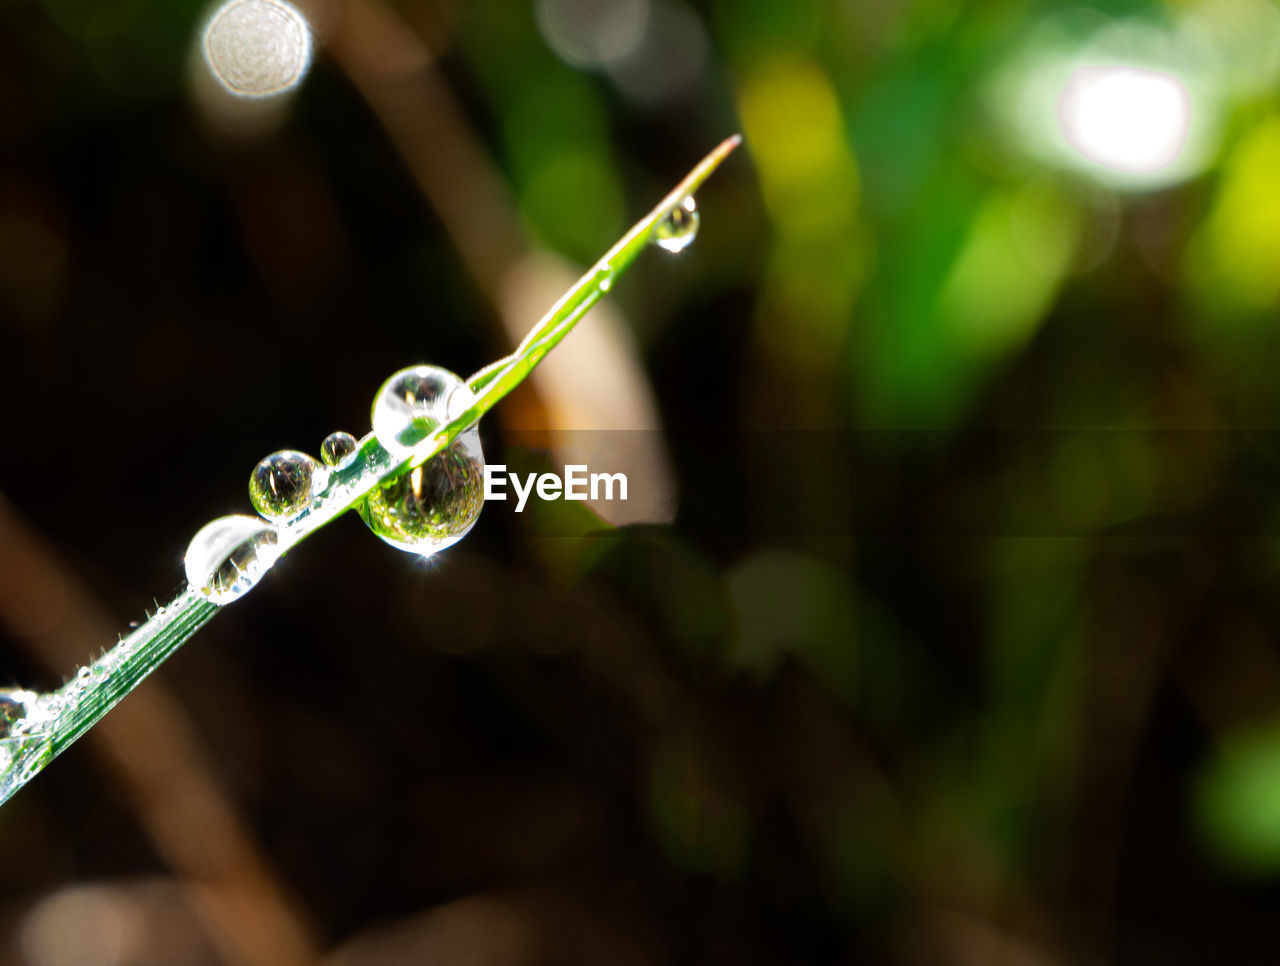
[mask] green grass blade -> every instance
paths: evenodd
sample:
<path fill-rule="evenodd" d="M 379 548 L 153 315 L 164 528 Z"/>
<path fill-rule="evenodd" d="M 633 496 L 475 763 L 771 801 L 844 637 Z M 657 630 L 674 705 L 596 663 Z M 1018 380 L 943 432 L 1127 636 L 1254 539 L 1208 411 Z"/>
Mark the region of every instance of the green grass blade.
<path fill-rule="evenodd" d="M 371 433 L 362 439 L 354 461 L 330 472 L 325 486 L 300 513 L 278 528 L 279 556 L 346 511 L 358 506 L 374 487 L 430 459 L 469 428 L 524 379 L 571 330 L 650 243 L 656 226 L 704 182 L 742 139 L 737 135 L 721 143 L 589 270 L 534 327 L 512 354 L 484 368 L 466 380 L 475 397 L 471 405 L 423 439 L 407 457 L 393 457 Z M 221 609 L 196 589 L 188 588 L 57 691 L 42 694 L 18 692 L 28 711 L 0 735 L 0 804 L 6 800 L 112 708 Z"/>
<path fill-rule="evenodd" d="M 522 381 L 544 356 L 568 334 L 577 322 L 611 287 L 614 281 L 650 243 L 655 227 L 700 186 L 741 142 L 740 135 L 734 135 L 720 144 L 689 173 L 649 214 L 634 225 L 548 312 L 531 330 L 513 354 L 475 373 L 467 382 L 478 400 L 461 416 L 473 422 Z"/>

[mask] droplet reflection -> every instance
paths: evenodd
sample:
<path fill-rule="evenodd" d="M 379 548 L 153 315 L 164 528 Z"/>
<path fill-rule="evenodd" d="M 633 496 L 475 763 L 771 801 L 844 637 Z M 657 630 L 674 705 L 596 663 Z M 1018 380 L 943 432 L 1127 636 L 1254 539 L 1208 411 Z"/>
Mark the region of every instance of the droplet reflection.
<path fill-rule="evenodd" d="M 361 508 L 361 515 L 372 531 L 387 543 L 399 549 L 424 556 L 436 553 L 461 539 L 473 526 L 483 506 L 484 459 L 477 429 L 473 427 L 459 437 L 447 448 L 425 463 L 372 491 Z"/>
<path fill-rule="evenodd" d="M 255 509 L 267 519 L 277 521 L 294 516 L 306 506 L 311 496 L 316 468 L 315 460 L 305 453 L 289 450 L 282 450 L 268 456 L 258 463 L 251 475 L 249 485 L 250 499 Z"/>
<path fill-rule="evenodd" d="M 352 434 L 341 431 L 336 431 L 325 438 L 321 445 L 321 459 L 327 465 L 334 468 L 341 468 L 348 465 L 357 452 L 358 441 Z"/>
<path fill-rule="evenodd" d="M 415 446 L 431 435 L 444 420 L 461 411 L 470 403 L 472 395 L 466 385 L 456 374 L 436 366 L 420 365 L 401 370 L 389 378 L 378 391 L 372 409 L 372 426 L 379 443 L 395 457 L 408 456 Z"/>

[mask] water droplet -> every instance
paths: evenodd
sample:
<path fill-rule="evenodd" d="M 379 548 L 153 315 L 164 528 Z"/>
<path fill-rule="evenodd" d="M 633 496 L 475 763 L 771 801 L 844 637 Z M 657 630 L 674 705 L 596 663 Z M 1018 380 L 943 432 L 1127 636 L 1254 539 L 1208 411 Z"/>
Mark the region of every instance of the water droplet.
<path fill-rule="evenodd" d="M 483 506 L 484 461 L 478 430 L 474 427 L 459 437 L 447 448 L 420 466 L 373 490 L 360 508 L 361 515 L 372 531 L 387 543 L 399 549 L 425 556 L 438 552 L 461 539 L 473 526 Z"/>
<path fill-rule="evenodd" d="M 461 378 L 449 371 L 435 366 L 419 365 L 399 371 L 386 381 L 376 395 L 372 411 L 373 431 L 380 444 L 395 457 L 408 456 L 415 446 L 430 435 L 443 421 L 467 408 L 473 400 L 473 395 Z"/>
<path fill-rule="evenodd" d="M 268 456 L 258 463 L 251 475 L 249 486 L 250 499 L 255 509 L 265 518 L 275 521 L 282 520 L 295 515 L 306 506 L 311 496 L 316 466 L 314 459 L 305 453 L 289 450 L 282 450 Z"/>
<path fill-rule="evenodd" d="M 0 738 L 8 737 L 13 734 L 15 727 L 27 715 L 27 705 L 32 693 L 16 689 L 0 689 Z"/>
<path fill-rule="evenodd" d="M 336 468 L 341 468 L 348 464 L 355 455 L 358 448 L 358 441 L 352 434 L 341 431 L 337 431 L 327 436 L 321 445 L 321 458 L 326 465 Z"/>
<path fill-rule="evenodd" d="M 7 800 L 45 765 L 53 754 L 52 736 L 43 729 L 39 705 L 41 697 L 34 692 L 15 691 L 8 694 L 16 695 L 26 708 L 26 712 L 15 721 L 6 723 L 5 727 L 10 729 L 0 736 L 0 804 Z"/>
<path fill-rule="evenodd" d="M 193 538 L 187 550 L 184 565 L 188 583 L 214 602 L 220 605 L 234 601 L 249 591 L 272 565 L 277 557 L 277 533 L 273 527 L 256 518 L 237 515 L 217 519 L 203 527 Z"/>
<path fill-rule="evenodd" d="M 694 197 L 689 194 L 663 218 L 659 221 L 654 230 L 654 241 L 658 246 L 671 253 L 679 253 L 692 244 L 696 237 L 699 228 L 700 218 Z"/>

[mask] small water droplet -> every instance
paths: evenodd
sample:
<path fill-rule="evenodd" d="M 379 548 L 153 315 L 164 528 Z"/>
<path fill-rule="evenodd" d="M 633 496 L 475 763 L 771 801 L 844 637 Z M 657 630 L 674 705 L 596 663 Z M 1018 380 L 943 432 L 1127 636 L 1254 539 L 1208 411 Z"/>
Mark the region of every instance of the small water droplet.
<path fill-rule="evenodd" d="M 294 516 L 306 506 L 311 496 L 316 467 L 314 459 L 305 453 L 289 450 L 281 450 L 266 457 L 258 463 L 251 475 L 249 486 L 250 499 L 255 509 L 265 518 L 276 521 Z"/>
<path fill-rule="evenodd" d="M 387 543 L 399 549 L 425 556 L 438 552 L 461 539 L 473 526 L 483 506 L 484 460 L 477 428 L 473 427 L 459 437 L 447 448 L 420 466 L 373 490 L 360 508 L 361 515 L 372 531 Z"/>
<path fill-rule="evenodd" d="M 321 458 L 326 465 L 336 468 L 347 466 L 355 455 L 358 447 L 358 440 L 348 432 L 338 431 L 327 436 L 321 445 Z"/>
<path fill-rule="evenodd" d="M 692 244 L 696 237 L 699 228 L 700 218 L 694 197 L 689 194 L 664 217 L 659 221 L 654 230 L 654 241 L 658 246 L 671 253 L 679 253 Z"/>
<path fill-rule="evenodd" d="M 276 529 L 257 518 L 237 515 L 217 519 L 203 527 L 192 539 L 184 559 L 184 567 L 189 585 L 219 605 L 234 601 L 249 591 L 275 562 L 278 539 Z"/>
<path fill-rule="evenodd" d="M 27 706 L 31 693 L 17 689 L 0 689 L 0 738 L 10 737 L 17 725 L 27 715 Z"/>
<path fill-rule="evenodd" d="M 380 444 L 395 457 L 408 456 L 415 446 L 430 435 L 446 419 L 461 412 L 470 405 L 474 397 L 463 380 L 450 371 L 430 365 L 420 365 L 401 370 L 390 377 L 377 392 L 372 410 L 373 431 Z"/>

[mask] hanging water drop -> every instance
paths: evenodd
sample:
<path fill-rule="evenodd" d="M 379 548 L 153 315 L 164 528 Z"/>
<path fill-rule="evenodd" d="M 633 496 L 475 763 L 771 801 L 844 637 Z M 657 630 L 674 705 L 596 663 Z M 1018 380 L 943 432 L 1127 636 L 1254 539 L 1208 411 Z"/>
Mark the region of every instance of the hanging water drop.
<path fill-rule="evenodd" d="M 217 604 L 222 605 L 238 599 L 251 589 L 276 560 L 278 537 L 275 529 L 258 518 L 236 515 L 217 519 L 203 527 L 191 540 L 184 559 L 184 567 L 189 585 Z"/>
<path fill-rule="evenodd" d="M 250 499 L 255 509 L 266 519 L 277 521 L 294 516 L 306 506 L 311 497 L 316 467 L 314 459 L 305 453 L 289 450 L 282 450 L 268 456 L 258 463 L 251 475 L 249 486 Z"/>
<path fill-rule="evenodd" d="M 461 539 L 473 526 L 483 506 L 484 460 L 477 428 L 472 427 L 448 447 L 420 466 L 374 489 L 360 508 L 361 516 L 376 535 L 396 548 L 425 556 L 438 552 Z"/>
<path fill-rule="evenodd" d="M 402 457 L 409 455 L 415 446 L 433 433 L 443 421 L 465 410 L 474 397 L 463 380 L 450 371 L 430 365 L 420 365 L 401 370 L 390 377 L 377 392 L 372 409 L 372 426 L 379 443 L 393 456 Z"/>
<path fill-rule="evenodd" d="M 358 446 L 358 440 L 348 432 L 337 431 L 326 437 L 321 445 L 321 458 L 326 465 L 335 468 L 341 468 L 349 464 L 356 453 Z"/>
<path fill-rule="evenodd" d="M 658 246 L 671 253 L 679 253 L 693 243 L 698 231 L 700 218 L 693 195 L 688 195 L 658 222 L 654 230 L 654 241 Z"/>

